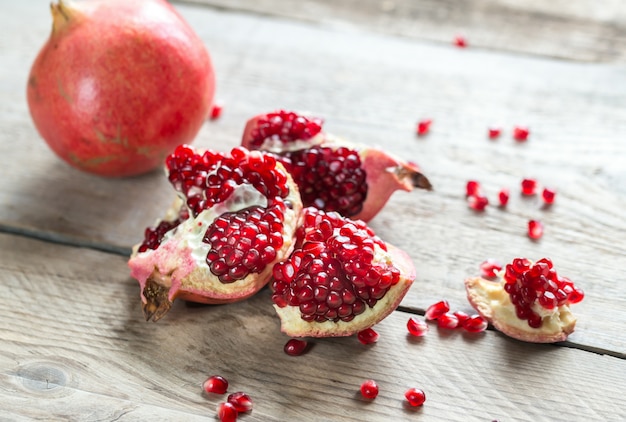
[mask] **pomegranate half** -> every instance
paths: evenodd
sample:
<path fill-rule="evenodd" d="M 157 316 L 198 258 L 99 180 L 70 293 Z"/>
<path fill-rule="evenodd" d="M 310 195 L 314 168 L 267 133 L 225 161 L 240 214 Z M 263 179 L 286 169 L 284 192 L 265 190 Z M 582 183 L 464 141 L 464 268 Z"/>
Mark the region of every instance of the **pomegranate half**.
<path fill-rule="evenodd" d="M 61 0 L 51 4 L 53 20 L 52 33 L 33 63 L 28 80 L 27 97 L 31 116 L 39 133 L 58 156 L 78 169 L 105 176 L 129 176 L 144 173 L 159 167 L 167 155 L 179 144 L 192 142 L 208 115 L 214 94 L 215 82 L 211 59 L 202 41 L 172 6 L 164 0 L 92 0 L 74 3 Z"/>
<path fill-rule="evenodd" d="M 177 201 L 156 226 L 146 229 L 143 242 L 135 246 L 128 264 L 131 270 L 131 275 L 139 281 L 144 314 L 147 319 L 158 320 L 167 312 L 176 298 L 211 304 L 234 302 L 250 297 L 269 282 L 274 264 L 287 258 L 293 249 L 296 228 L 300 220 L 302 207 L 297 187 L 282 165 L 271 156 L 239 147 L 226 154 L 210 150 L 202 152 L 184 144 L 177 148 L 166 160 L 167 177 L 178 194 Z"/>
<path fill-rule="evenodd" d="M 416 187 L 426 189 L 432 189 L 430 182 L 415 163 L 405 161 L 379 149 L 351 143 L 323 131 L 321 119 L 283 110 L 279 110 L 253 117 L 247 122 L 242 139 L 242 145 L 249 149 L 266 151 L 276 155 L 293 177 L 300 190 L 304 206 L 312 206 L 327 211 L 335 211 L 347 217 L 369 221 L 380 211 L 395 190 L 409 191 Z"/>

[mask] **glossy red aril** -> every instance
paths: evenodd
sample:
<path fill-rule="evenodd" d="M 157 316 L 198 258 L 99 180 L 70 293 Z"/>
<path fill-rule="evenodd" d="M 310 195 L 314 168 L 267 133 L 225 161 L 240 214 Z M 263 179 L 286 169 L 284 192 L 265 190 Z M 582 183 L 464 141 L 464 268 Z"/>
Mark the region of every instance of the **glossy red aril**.
<path fill-rule="evenodd" d="M 442 300 L 429 306 L 425 312 L 425 320 L 435 320 L 444 314 L 450 311 L 450 307 L 448 302 L 446 300 Z"/>
<path fill-rule="evenodd" d="M 458 322 L 457 327 L 463 327 L 465 323 L 470 317 L 466 312 L 460 311 L 456 311 L 452 313 L 456 318 Z"/>
<path fill-rule="evenodd" d="M 210 113 L 210 119 L 212 120 L 216 120 L 221 117 L 221 116 L 223 109 L 223 105 L 221 102 L 217 102 L 212 105 Z"/>
<path fill-rule="evenodd" d="M 437 323 L 438 327 L 446 329 L 456 329 L 459 325 L 459 321 L 457 316 L 452 313 L 445 313 L 437 318 Z"/>
<path fill-rule="evenodd" d="M 502 264 L 497 260 L 492 258 L 488 258 L 480 264 L 479 268 L 481 277 L 489 279 L 497 277 L 497 273 L 502 269 Z"/>
<path fill-rule="evenodd" d="M 299 188 L 304 205 L 316 207 L 325 211 L 335 211 L 345 216 L 366 221 L 374 217 L 381 209 L 395 190 L 411 191 L 414 187 L 431 189 L 430 183 L 415 163 L 397 158 L 379 149 L 351 143 L 323 131 L 321 119 L 306 116 L 293 112 L 280 110 L 254 117 L 247 122 L 242 139 L 242 146 L 252 149 L 264 151 L 274 155 L 290 172 Z"/>
<path fill-rule="evenodd" d="M 405 393 L 405 397 L 409 405 L 415 407 L 422 406 L 426 400 L 426 396 L 423 390 L 415 388 L 409 388 Z"/>
<path fill-rule="evenodd" d="M 432 124 L 432 120 L 430 119 L 421 119 L 417 124 L 416 132 L 418 136 L 423 136 L 427 135 L 430 131 L 430 128 Z"/>
<path fill-rule="evenodd" d="M 298 356 L 302 355 L 306 351 L 308 344 L 306 341 L 298 339 L 291 339 L 286 342 L 284 347 L 284 351 L 287 355 L 294 356 Z"/>
<path fill-rule="evenodd" d="M 378 341 L 379 337 L 379 335 L 376 331 L 371 328 L 367 328 L 367 329 L 361 331 L 357 333 L 357 337 L 359 341 L 360 342 L 365 345 L 372 344 Z"/>
<path fill-rule="evenodd" d="M 238 416 L 238 412 L 233 404 L 228 402 L 224 402 L 217 405 L 217 417 L 220 422 L 235 422 Z"/>
<path fill-rule="evenodd" d="M 420 337 L 424 336 L 429 330 L 428 324 L 424 321 L 415 317 L 411 317 L 407 322 L 407 329 L 409 333 L 413 336 Z"/>
<path fill-rule="evenodd" d="M 531 220 L 528 222 L 528 226 L 527 233 L 528 235 L 531 239 L 536 240 L 540 239 L 543 235 L 544 231 L 544 227 L 542 222 L 538 220 Z"/>
<path fill-rule="evenodd" d="M 556 191 L 550 188 L 545 187 L 542 192 L 542 198 L 544 202 L 544 203 L 549 205 L 553 203 L 555 199 L 556 193 Z"/>
<path fill-rule="evenodd" d="M 498 139 L 500 137 L 502 130 L 501 128 L 496 126 L 493 126 L 488 128 L 488 138 L 492 140 Z"/>
<path fill-rule="evenodd" d="M 365 381 L 361 384 L 360 391 L 362 396 L 367 399 L 375 399 L 379 393 L 379 388 L 376 382 L 375 381 L 370 379 Z"/>
<path fill-rule="evenodd" d="M 52 33 L 33 63 L 28 79 L 27 94 L 28 106 L 37 130 L 54 152 L 69 164 L 81 170 L 104 176 L 131 176 L 154 170 L 179 143 L 192 143 L 206 118 L 213 100 L 215 79 L 211 60 L 203 42 L 173 7 L 166 0 L 98 0 L 74 2 L 60 0 L 51 4 L 53 18 Z"/>
<path fill-rule="evenodd" d="M 230 394 L 227 398 L 227 402 L 233 405 L 233 406 L 238 413 L 242 413 L 251 411 L 253 407 L 253 403 L 249 395 L 243 392 L 237 392 Z"/>
<path fill-rule="evenodd" d="M 269 282 L 274 264 L 284 259 L 292 252 L 296 227 L 302 208 L 297 188 L 283 166 L 271 156 L 237 147 L 228 154 L 210 150 L 198 151 L 189 146 L 184 145 L 178 147 L 166 160 L 167 177 L 179 197 L 159 224 L 146 230 L 144 241 L 134 247 L 129 263 L 131 275 L 139 281 L 144 314 L 147 319 L 158 320 L 169 310 L 174 299 L 178 298 L 203 303 L 226 303 L 241 300 L 251 296 Z"/>
<path fill-rule="evenodd" d="M 479 182 L 474 180 L 469 180 L 466 184 L 466 197 L 480 195 L 481 193 L 481 186 Z"/>
<path fill-rule="evenodd" d="M 473 195 L 469 197 L 468 196 L 467 202 L 468 200 L 468 206 L 473 210 L 481 212 L 485 210 L 489 203 L 489 199 L 485 196 L 479 195 Z"/>
<path fill-rule="evenodd" d="M 519 142 L 523 142 L 527 141 L 530 134 L 530 131 L 528 127 L 522 126 L 515 126 L 513 130 L 513 139 Z"/>
<path fill-rule="evenodd" d="M 521 181 L 521 192 L 522 194 L 527 196 L 536 194 L 536 192 L 538 185 L 537 181 L 534 179 L 526 178 Z"/>
<path fill-rule="evenodd" d="M 213 375 L 206 379 L 203 384 L 203 390 L 208 393 L 221 394 L 226 394 L 228 387 L 228 381 L 224 377 L 217 375 Z"/>
<path fill-rule="evenodd" d="M 462 35 L 456 35 L 453 41 L 454 45 L 460 48 L 464 48 L 468 46 L 467 39 Z"/>
<path fill-rule="evenodd" d="M 501 207 L 505 207 L 508 203 L 509 199 L 509 189 L 505 188 L 502 188 L 498 194 L 498 200 Z"/>
<path fill-rule="evenodd" d="M 462 324 L 462 328 L 471 333 L 477 333 L 485 331 L 488 327 L 488 323 L 482 316 L 478 315 L 472 315 L 467 318 Z"/>

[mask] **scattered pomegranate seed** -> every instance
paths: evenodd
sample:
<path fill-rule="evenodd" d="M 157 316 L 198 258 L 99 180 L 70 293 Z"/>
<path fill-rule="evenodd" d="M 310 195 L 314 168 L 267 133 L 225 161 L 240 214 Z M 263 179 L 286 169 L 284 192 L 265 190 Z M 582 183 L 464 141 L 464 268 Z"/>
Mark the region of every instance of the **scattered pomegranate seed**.
<path fill-rule="evenodd" d="M 414 317 L 410 317 L 407 323 L 407 328 L 410 334 L 417 337 L 422 337 L 427 333 L 429 328 L 427 324 L 423 321 Z"/>
<path fill-rule="evenodd" d="M 530 220 L 528 223 L 528 236 L 532 239 L 536 240 L 541 238 L 543 234 L 544 230 L 544 226 L 543 225 L 540 221 L 536 220 Z"/>
<path fill-rule="evenodd" d="M 502 189 L 501 189 L 498 195 L 498 199 L 500 204 L 500 206 L 504 207 L 508 204 L 509 198 L 509 189 L 505 188 L 504 188 Z"/>
<path fill-rule="evenodd" d="M 367 328 L 367 329 L 360 331 L 357 335 L 358 340 L 363 344 L 368 345 L 366 344 L 371 344 L 377 342 L 379 338 L 379 334 L 376 331 L 371 328 Z"/>
<path fill-rule="evenodd" d="M 503 265 L 496 260 L 492 258 L 488 258 L 480 264 L 479 268 L 480 268 L 481 277 L 489 279 L 497 277 L 497 272 L 503 269 Z"/>
<path fill-rule="evenodd" d="M 521 194 L 529 196 L 529 195 L 533 195 L 536 193 L 537 185 L 537 181 L 534 179 L 529 179 L 527 178 L 522 180 L 521 185 Z"/>
<path fill-rule="evenodd" d="M 419 136 L 423 136 L 427 134 L 430 130 L 430 127 L 432 123 L 432 119 L 423 119 L 418 122 L 417 127 L 417 135 Z"/>
<path fill-rule="evenodd" d="M 502 129 L 499 127 L 492 126 L 488 128 L 488 137 L 493 140 L 499 138 L 501 134 Z"/>
<path fill-rule="evenodd" d="M 445 299 L 434 304 L 430 305 L 427 309 L 425 313 L 425 320 L 433 320 L 437 319 L 442 315 L 450 311 L 449 303 Z"/>
<path fill-rule="evenodd" d="M 556 193 L 556 191 L 552 189 L 548 188 L 544 188 L 542 192 L 542 197 L 543 201 L 547 204 L 552 204 L 554 201 Z"/>
<path fill-rule="evenodd" d="M 284 352 L 291 356 L 298 356 L 302 355 L 305 351 L 307 347 L 308 343 L 306 341 L 298 339 L 291 339 L 284 345 Z"/>
<path fill-rule="evenodd" d="M 361 395 L 365 398 L 368 399 L 372 399 L 376 398 L 379 392 L 379 388 L 376 382 L 375 381 L 370 379 L 363 382 L 360 388 Z"/>
<path fill-rule="evenodd" d="M 488 324 L 486 320 L 481 316 L 476 314 L 471 316 L 466 320 L 462 323 L 462 328 L 469 332 L 474 333 L 478 333 L 486 330 Z"/>
<path fill-rule="evenodd" d="M 476 211 L 484 211 L 487 206 L 489 203 L 488 199 L 486 196 L 478 195 L 473 195 L 469 197 L 468 198 L 468 206 L 472 209 Z"/>
<path fill-rule="evenodd" d="M 217 410 L 217 416 L 220 422 L 235 422 L 237 419 L 238 413 L 234 405 L 228 402 L 218 403 Z"/>
<path fill-rule="evenodd" d="M 467 47 L 467 41 L 465 37 L 461 35 L 457 35 L 454 39 L 454 45 L 460 48 L 464 48 Z"/>
<path fill-rule="evenodd" d="M 405 392 L 405 397 L 407 401 L 410 405 L 416 407 L 421 406 L 425 403 L 426 397 L 424 391 L 420 389 L 415 388 L 411 388 Z"/>
<path fill-rule="evenodd" d="M 240 413 L 247 412 L 252 410 L 253 404 L 251 398 L 246 393 L 242 392 L 236 392 L 229 395 L 227 399 L 227 402 L 233 405 L 236 410 Z"/>
<path fill-rule="evenodd" d="M 219 118 L 222 114 L 223 106 L 221 103 L 217 102 L 213 104 L 210 112 L 210 118 L 211 120 L 215 120 Z"/>
<path fill-rule="evenodd" d="M 459 325 L 459 321 L 457 317 L 453 314 L 451 313 L 446 313 L 442 315 L 437 319 L 437 321 L 438 327 L 446 329 L 454 329 L 458 327 Z"/>
<path fill-rule="evenodd" d="M 205 380 L 202 387 L 208 393 L 223 394 L 227 392 L 228 386 L 228 382 L 224 377 L 217 375 L 213 375 L 215 376 L 211 376 Z"/>
<path fill-rule="evenodd" d="M 523 142 L 527 141 L 528 138 L 530 133 L 529 128 L 524 126 L 515 126 L 513 130 L 513 139 L 519 142 Z"/>
<path fill-rule="evenodd" d="M 470 317 L 468 314 L 462 311 L 457 311 L 452 314 L 457 318 L 458 323 L 457 326 L 461 328 Z"/>
<path fill-rule="evenodd" d="M 478 195 L 481 193 L 481 187 L 479 182 L 474 180 L 471 180 L 467 182 L 466 187 L 466 197 L 468 197 Z"/>

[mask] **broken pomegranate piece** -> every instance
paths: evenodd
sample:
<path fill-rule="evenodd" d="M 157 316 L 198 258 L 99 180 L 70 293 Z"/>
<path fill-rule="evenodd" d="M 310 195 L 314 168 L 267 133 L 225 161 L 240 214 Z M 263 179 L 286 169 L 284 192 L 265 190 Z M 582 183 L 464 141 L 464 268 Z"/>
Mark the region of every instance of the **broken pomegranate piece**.
<path fill-rule="evenodd" d="M 581 301 L 585 295 L 570 279 L 558 275 L 550 259 L 544 258 L 534 263 L 524 258 L 516 258 L 501 271 L 499 281 L 489 281 L 479 277 L 469 278 L 465 281 L 468 300 L 480 315 L 492 323 L 495 328 L 507 335 L 520 340 L 529 342 L 546 343 L 564 341 L 570 333 L 574 331 L 576 320 L 570 309 L 570 305 Z"/>
<path fill-rule="evenodd" d="M 242 145 L 248 149 L 264 151 L 273 155 L 288 169 L 299 188 L 304 206 L 311 206 L 327 211 L 334 211 L 351 218 L 367 221 L 374 217 L 384 205 L 395 190 L 409 191 L 416 187 L 431 190 L 431 184 L 416 164 L 404 161 L 378 149 L 350 143 L 323 131 L 321 119 L 306 116 L 293 112 L 280 110 L 253 117 L 247 122 L 242 139 Z"/>
<path fill-rule="evenodd" d="M 315 337 L 348 336 L 370 328 L 391 313 L 398 305 L 408 290 L 415 277 L 415 270 L 409 256 L 404 252 L 384 242 L 362 221 L 349 219 L 333 212 L 325 212 L 309 206 L 304 211 L 303 224 L 298 230 L 295 250 L 288 259 L 275 265 L 273 271 L 272 289 L 274 306 L 281 320 L 281 330 L 292 337 Z"/>
<path fill-rule="evenodd" d="M 129 263 L 131 275 L 140 282 L 143 311 L 146 319 L 158 320 L 169 310 L 175 298 L 204 303 L 227 303 L 245 299 L 258 291 L 270 280 L 273 264 L 286 258 L 292 251 L 294 238 L 302 207 L 297 187 L 283 166 L 271 156 L 239 147 L 226 154 L 210 150 L 201 152 L 184 145 L 179 147 L 165 160 L 168 179 L 178 194 L 178 199 L 155 229 L 147 229 L 144 241 L 134 247 Z"/>

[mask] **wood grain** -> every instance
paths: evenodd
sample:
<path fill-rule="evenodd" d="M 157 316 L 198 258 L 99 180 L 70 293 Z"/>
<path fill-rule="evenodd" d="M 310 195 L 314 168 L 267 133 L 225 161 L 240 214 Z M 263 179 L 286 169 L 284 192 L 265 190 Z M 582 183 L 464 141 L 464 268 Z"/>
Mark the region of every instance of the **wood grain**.
<path fill-rule="evenodd" d="M 190 306 L 177 302 L 169 315 L 156 324 L 142 320 L 136 283 L 129 278 L 124 257 L 68 246 L 50 247 L 49 243 L 10 235 L 0 235 L 0 269 L 3 291 L 0 297 L 0 367 L 2 418 L 9 420 L 214 420 L 214 407 L 224 396 L 204 396 L 200 385 L 209 374 L 221 374 L 230 381 L 230 391 L 245 390 L 255 401 L 255 409 L 239 419 L 249 421 L 283 421 L 287 420 L 346 421 L 431 420 L 445 421 L 526 420 L 624 420 L 626 410 L 621 404 L 621 393 L 626 387 L 626 360 L 553 345 L 522 344 L 493 332 L 472 336 L 454 332 L 439 332 L 434 328 L 421 340 L 408 339 L 405 326 L 409 314 L 397 311 L 377 327 L 382 339 L 368 348 L 353 338 L 316 340 L 307 355 L 293 359 L 281 351 L 286 338 L 281 333 L 266 290 L 244 303 L 221 306 Z M 417 411 L 403 406 L 403 394 L 410 386 L 425 389 L 428 402 Z M 377 379 L 382 393 L 372 402 L 363 401 L 356 392 L 365 378 Z"/>

